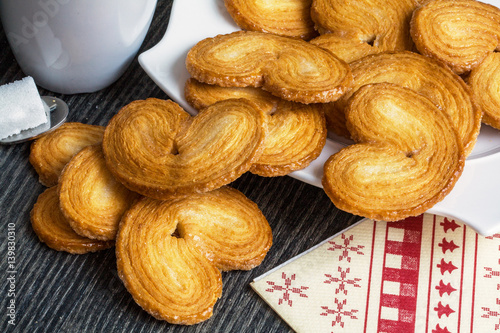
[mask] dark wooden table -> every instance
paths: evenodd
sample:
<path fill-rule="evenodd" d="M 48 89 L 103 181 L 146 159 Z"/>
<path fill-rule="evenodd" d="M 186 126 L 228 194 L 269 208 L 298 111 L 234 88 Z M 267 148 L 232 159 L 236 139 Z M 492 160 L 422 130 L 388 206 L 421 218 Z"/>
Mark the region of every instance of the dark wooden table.
<path fill-rule="evenodd" d="M 258 204 L 272 227 L 274 243 L 263 263 L 251 271 L 223 273 L 223 294 L 215 306 L 213 318 L 195 326 L 178 326 L 154 319 L 136 304 L 117 276 L 114 249 L 86 255 L 73 255 L 52 250 L 39 241 L 31 227 L 29 214 L 39 194 L 45 189 L 38 181 L 38 177 L 28 160 L 30 142 L 9 146 L 0 146 L 0 252 L 1 256 L 0 281 L 0 332 L 249 332 L 288 332 L 291 328 L 250 288 L 249 283 L 255 278 L 359 220 L 360 218 L 336 209 L 321 189 L 301 182 L 291 177 L 264 178 L 247 173 L 231 184 Z M 134 100 L 155 97 L 165 99 L 169 98 L 146 74 L 135 59 L 124 75 L 110 87 L 92 94 L 60 95 L 40 88 L 40 95 L 52 95 L 66 100 L 71 111 L 68 120 L 98 125 L 106 125 L 112 116 L 123 106 Z M 159 42 L 167 28 L 172 4 L 172 0 L 159 0 L 152 25 L 139 53 L 152 47 Z M 4 32 L 0 26 L 0 85 L 12 82 L 25 76 L 15 61 Z M 15 274 L 7 267 L 9 226 L 14 226 L 15 238 Z M 8 325 L 7 306 L 15 299 L 15 326 Z M 15 295 L 8 295 L 10 288 Z"/>

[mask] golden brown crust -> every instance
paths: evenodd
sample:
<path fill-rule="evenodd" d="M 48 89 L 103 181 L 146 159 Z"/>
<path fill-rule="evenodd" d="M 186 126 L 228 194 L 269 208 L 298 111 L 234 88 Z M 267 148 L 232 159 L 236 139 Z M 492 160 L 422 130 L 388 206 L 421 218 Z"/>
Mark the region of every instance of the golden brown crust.
<path fill-rule="evenodd" d="M 29 160 L 38 174 L 40 182 L 47 187 L 54 186 L 58 183 L 59 175 L 66 164 L 71 158 L 74 155 L 86 146 L 101 143 L 104 131 L 104 127 L 73 122 L 68 122 L 46 135 L 45 135 L 31 143 Z"/>
<path fill-rule="evenodd" d="M 112 119 L 106 129 L 103 142 L 103 148 L 107 166 L 114 176 L 123 184 L 130 189 L 144 195 L 159 199 L 165 199 L 175 194 L 185 194 L 210 191 L 233 181 L 248 170 L 261 155 L 267 128 L 263 112 L 252 102 L 242 99 L 233 99 L 217 103 L 203 110 L 196 117 L 191 117 L 174 102 L 155 99 L 148 99 L 141 101 L 135 101 L 122 108 Z"/>
<path fill-rule="evenodd" d="M 244 98 L 252 100 L 262 108 L 267 115 L 268 133 L 264 142 L 264 150 L 259 160 L 254 163 L 250 170 L 252 173 L 267 177 L 281 176 L 306 167 L 319 156 L 325 144 L 327 135 L 326 124 L 324 114 L 324 104 L 314 104 L 306 105 L 282 100 L 258 88 L 246 87 L 222 87 L 201 83 L 191 78 L 186 83 L 185 88 L 186 98 L 189 103 L 196 108 L 204 108 L 216 102 L 231 98 Z"/>
<path fill-rule="evenodd" d="M 111 241 L 102 241 L 90 239 L 79 235 L 72 229 L 60 210 L 59 205 L 59 199 L 56 186 L 47 189 L 40 195 L 31 212 L 31 221 L 33 229 L 41 241 L 45 243 L 51 248 L 58 251 L 63 251 L 75 254 L 82 254 L 110 248 L 115 244 Z"/>
<path fill-rule="evenodd" d="M 414 53 L 408 52 L 391 52 L 368 56 L 350 64 L 354 77 L 354 82 L 351 90 L 334 103 L 335 107 L 327 109 L 326 113 L 338 113 L 335 117 L 331 116 L 327 119 L 342 119 L 344 110 L 350 97 L 362 86 L 366 84 L 386 82 L 395 84 L 415 90 L 430 99 L 450 116 L 458 132 L 467 155 L 471 152 L 475 144 L 480 129 L 482 113 L 472 97 L 470 89 L 461 78 L 437 60 Z M 339 122 L 336 126 L 344 126 Z"/>
<path fill-rule="evenodd" d="M 188 53 L 186 60 L 186 67 L 193 78 L 205 83 L 229 87 L 243 87 L 247 86 L 260 87 L 274 95 L 286 100 L 304 103 L 318 103 L 331 102 L 339 98 L 350 87 L 352 76 L 348 65 L 330 52 L 313 45 L 305 41 L 252 31 L 238 31 L 233 33 L 205 39 L 197 43 Z"/>
<path fill-rule="evenodd" d="M 327 133 L 323 105 L 316 104 L 308 105 L 284 101 L 281 101 L 278 105 L 276 111 L 272 114 L 268 116 L 268 122 L 269 132 L 264 143 L 265 147 L 262 155 L 257 162 L 255 162 L 249 172 L 262 176 L 269 177 L 282 176 L 305 168 L 320 155 L 326 141 Z"/>
<path fill-rule="evenodd" d="M 220 101 L 233 98 L 244 98 L 254 102 L 267 114 L 273 113 L 280 99 L 261 89 L 250 87 L 221 87 L 216 85 L 212 85 L 200 82 L 190 77 L 186 82 L 184 90 L 186 101 L 197 110 L 201 110 Z"/>
<path fill-rule="evenodd" d="M 434 0 L 426 3 L 414 12 L 411 22 L 411 34 L 417 48 L 422 54 L 440 59 L 458 74 L 468 72 L 478 65 L 494 50 L 500 50 L 500 8 L 474 0 Z"/>
<path fill-rule="evenodd" d="M 59 197 L 61 210 L 73 230 L 81 235 L 92 239 L 107 240 L 114 240 L 121 217 L 139 195 L 127 189 L 113 177 L 107 168 L 101 146 L 95 145 L 86 147 L 73 157 L 61 173 L 59 185 Z"/>
<path fill-rule="evenodd" d="M 198 323 L 209 318 L 212 314 L 214 304 L 221 295 L 222 283 L 218 266 L 222 269 L 249 269 L 261 263 L 272 242 L 272 234 L 269 225 L 256 205 L 245 197 L 241 192 L 226 186 L 210 192 L 175 198 L 165 201 L 144 198 L 136 203 L 125 215 L 120 226 L 116 247 L 118 272 L 126 287 L 140 306 L 157 318 L 173 323 L 190 325 Z"/>
<path fill-rule="evenodd" d="M 351 36 L 345 35 L 347 36 L 338 35 L 331 33 L 327 33 L 310 40 L 310 43 L 322 48 L 329 50 L 341 59 L 348 63 L 350 63 L 363 57 L 372 54 L 383 52 L 380 47 L 373 46 L 371 41 L 368 42 Z"/>
<path fill-rule="evenodd" d="M 483 122 L 500 130 L 500 53 L 491 53 L 482 63 L 471 71 L 467 81 L 471 88 L 474 97 L 483 111 Z"/>
<path fill-rule="evenodd" d="M 443 199 L 452 189 L 462 172 L 465 161 L 465 155 L 455 128 L 448 116 L 426 97 L 410 89 L 386 83 L 362 86 L 350 100 L 346 112 L 349 129 L 356 143 L 331 156 L 325 164 L 323 183 L 325 191 L 338 208 L 357 215 L 379 220 L 394 221 L 421 214 Z"/>
<path fill-rule="evenodd" d="M 238 26 L 245 30 L 265 32 L 282 36 L 309 39 L 318 34 L 314 28 L 314 24 L 310 16 L 310 9 L 312 0 L 271 1 L 245 0 L 225 0 L 225 5 L 228 12 Z"/>
<path fill-rule="evenodd" d="M 316 28 L 322 35 L 311 42 L 331 51 L 348 63 L 370 54 L 391 51 L 413 50 L 414 46 L 409 31 L 409 24 L 413 10 L 417 7 L 419 1 L 411 0 L 358 0 L 354 1 L 340 0 L 313 0 L 311 8 L 311 17 L 316 24 Z"/>

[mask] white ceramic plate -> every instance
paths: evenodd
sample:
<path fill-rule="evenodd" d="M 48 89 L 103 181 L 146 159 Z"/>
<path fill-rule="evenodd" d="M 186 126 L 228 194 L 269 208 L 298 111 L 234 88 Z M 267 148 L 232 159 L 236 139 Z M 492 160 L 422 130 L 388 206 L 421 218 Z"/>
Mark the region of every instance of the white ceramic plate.
<path fill-rule="evenodd" d="M 184 85 L 189 76 L 185 66 L 185 57 L 190 48 L 202 39 L 239 30 L 226 11 L 223 0 L 176 0 L 173 5 L 167 31 L 161 41 L 155 46 L 139 56 L 140 65 L 159 87 L 191 114 L 197 113 L 194 109 L 188 105 L 184 97 Z M 427 212 L 431 213 L 456 218 L 466 223 L 482 235 L 490 235 L 500 232 L 500 133 L 496 130 L 483 125 L 477 144 L 468 159 L 463 173 L 452 192 L 441 202 Z M 327 158 L 347 144 L 344 140 L 332 136 L 327 142 L 320 156 L 310 166 L 303 170 L 293 172 L 290 176 L 321 188 L 321 181 L 323 165 Z M 482 0 L 491 4 L 496 0 Z"/>

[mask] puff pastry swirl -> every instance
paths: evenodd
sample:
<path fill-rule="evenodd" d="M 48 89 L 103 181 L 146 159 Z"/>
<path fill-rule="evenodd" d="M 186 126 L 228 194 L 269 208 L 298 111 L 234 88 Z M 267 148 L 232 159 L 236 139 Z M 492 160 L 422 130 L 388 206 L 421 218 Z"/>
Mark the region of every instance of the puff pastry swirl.
<path fill-rule="evenodd" d="M 36 140 L 31 144 L 30 149 L 29 161 L 38 173 L 40 182 L 44 185 L 48 187 L 57 185 L 61 171 L 71 158 L 83 148 L 89 145 L 101 143 L 104 132 L 104 127 L 73 122 L 67 122 L 60 126 L 60 127 Z"/>
<path fill-rule="evenodd" d="M 72 254 L 82 254 L 110 248 L 114 245 L 114 241 L 103 241 L 86 238 L 76 233 L 70 226 L 68 222 L 63 215 L 59 207 L 59 197 L 56 185 L 45 190 L 38 198 L 31 212 L 31 222 L 33 229 L 41 241 L 54 250 L 68 252 Z"/>
<path fill-rule="evenodd" d="M 250 169 L 251 165 L 261 156 L 267 128 L 263 112 L 252 102 L 244 99 L 231 99 L 214 104 L 200 112 L 197 116 L 192 117 L 174 102 L 155 99 L 149 99 L 133 102 L 122 108 L 112 119 L 106 128 L 103 141 L 103 149 L 108 168 L 115 177 L 128 188 L 143 195 L 159 199 L 165 199 L 175 194 L 186 194 L 212 190 L 231 182 Z"/>
<path fill-rule="evenodd" d="M 238 31 L 233 33 L 205 39 L 197 43 L 188 53 L 186 60 L 186 66 L 191 76 L 201 82 L 223 86 L 230 86 L 243 87 L 247 86 L 260 87 L 274 95 L 287 100 L 305 103 L 320 103 L 331 102 L 339 98 L 350 87 L 352 76 L 348 65 L 330 52 L 313 45 L 305 41 L 265 33 L 250 31 Z"/>
<path fill-rule="evenodd" d="M 267 116 L 268 133 L 264 142 L 264 150 L 258 161 L 252 165 L 250 172 L 266 177 L 281 176 L 306 167 L 319 156 L 325 144 L 327 133 L 323 104 L 313 104 L 307 105 L 286 101 L 273 96 L 259 88 L 245 87 L 222 87 L 201 83 L 193 79 L 186 81 L 185 90 L 185 95 L 188 102 L 197 109 L 201 109 L 219 101 L 231 98 L 244 98 L 252 100 L 264 110 Z"/>
<path fill-rule="evenodd" d="M 387 83 L 362 86 L 350 99 L 346 114 L 349 128 L 356 143 L 343 149 L 329 158 L 325 164 L 323 182 L 324 190 L 338 208 L 351 213 L 378 220 L 394 221 L 423 213 L 445 197 L 451 190 L 462 172 L 465 158 L 461 143 L 454 126 L 447 115 L 428 99 L 422 95 L 410 89 Z"/>
<path fill-rule="evenodd" d="M 500 129 L 500 53 L 495 53 L 490 54 L 482 63 L 471 71 L 467 81 L 471 88 L 474 97 L 483 111 L 483 116 L 482 121 L 487 124 L 495 128 Z"/>
<path fill-rule="evenodd" d="M 246 30 L 265 32 L 288 37 L 293 37 L 305 39 L 309 39 L 317 34 L 314 28 L 314 24 L 310 16 L 310 9 L 312 0 L 293 0 L 289 1 L 271 0 L 264 1 L 258 0 L 224 0 L 227 11 L 239 27 Z"/>
<path fill-rule="evenodd" d="M 344 0 L 314 0 L 311 7 L 311 16 L 317 29 L 322 35 L 310 41 L 313 43 L 327 49 L 334 53 L 342 59 L 349 63 L 367 55 L 389 51 L 414 50 L 414 45 L 409 32 L 411 16 L 418 4 L 418 0 L 358 0 L 354 1 Z"/>
<path fill-rule="evenodd" d="M 236 190 L 226 186 L 210 192 L 174 198 L 166 201 L 144 198 L 137 202 L 126 214 L 120 225 L 116 246 L 118 272 L 126 287 L 140 306 L 155 317 L 176 324 L 194 324 L 209 318 L 212 314 L 214 304 L 221 295 L 222 282 L 219 269 L 227 270 L 236 269 L 249 269 L 259 264 L 265 256 L 272 242 L 272 235 L 269 225 L 256 205 Z"/>
<path fill-rule="evenodd" d="M 434 0 L 426 3 L 414 11 L 411 23 L 411 34 L 417 48 L 422 54 L 437 58 L 444 62 L 458 74 L 468 72 L 478 65 L 491 53 L 496 50 L 500 52 L 500 9 L 492 5 L 473 0 Z"/>
<path fill-rule="evenodd" d="M 345 125 L 345 120 L 342 121 L 343 113 L 349 99 L 355 91 L 366 84 L 388 82 L 412 89 L 424 95 L 448 114 L 458 132 L 467 155 L 471 152 L 475 144 L 480 130 L 482 113 L 472 97 L 470 89 L 464 81 L 438 60 L 410 52 L 386 52 L 365 57 L 350 64 L 354 77 L 354 81 L 352 89 L 336 102 L 333 107 L 326 110 L 326 114 L 329 126 L 340 135 L 349 135 Z"/>
<path fill-rule="evenodd" d="M 63 170 L 59 183 L 59 198 L 61 211 L 74 231 L 83 236 L 94 239 L 107 240 L 114 240 L 118 228 L 118 224 L 123 214 L 140 195 L 129 190 L 116 180 L 106 167 L 101 145 L 94 145 L 85 148 L 73 157 Z"/>

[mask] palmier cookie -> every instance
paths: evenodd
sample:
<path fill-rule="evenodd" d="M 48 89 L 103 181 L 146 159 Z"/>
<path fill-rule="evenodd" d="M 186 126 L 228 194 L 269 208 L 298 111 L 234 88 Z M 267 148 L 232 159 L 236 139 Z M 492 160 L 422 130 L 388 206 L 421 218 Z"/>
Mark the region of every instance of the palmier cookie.
<path fill-rule="evenodd" d="M 322 183 L 325 191 L 335 205 L 340 209 L 358 215 L 379 220 L 394 221 L 421 214 L 443 199 L 452 189 L 462 172 L 465 160 L 465 155 L 455 128 L 448 116 L 426 97 L 410 89 L 387 83 L 380 83 L 361 87 L 350 100 L 346 112 L 348 127 L 356 144 L 347 147 L 330 157 L 324 165 L 324 175 Z"/>
<path fill-rule="evenodd" d="M 482 121 L 487 124 L 495 128 L 500 129 L 500 53 L 491 53 L 481 64 L 472 70 L 468 78 L 468 83 L 470 86 L 474 97 L 483 111 L 483 116 Z"/>
<path fill-rule="evenodd" d="M 349 63 L 368 55 L 389 51 L 414 50 L 414 45 L 409 30 L 411 16 L 418 4 L 418 0 L 360 0 L 356 1 L 338 0 L 313 0 L 311 8 L 311 17 L 316 24 L 316 28 L 322 35 L 312 39 L 311 43 L 329 50 L 345 61 Z"/>
<path fill-rule="evenodd" d="M 434 0 L 426 3 L 414 11 L 411 23 L 411 34 L 417 48 L 422 54 L 439 59 L 445 63 L 454 71 L 459 74 L 468 72 L 477 66 L 491 53 L 495 50 L 500 51 L 500 8 L 474 0 Z"/>
<path fill-rule="evenodd" d="M 265 115 L 253 102 L 242 99 L 227 100 L 214 104 L 192 117 L 174 102 L 155 99 L 148 99 L 133 102 L 124 107 L 112 118 L 105 131 L 103 142 L 103 149 L 108 168 L 115 177 L 128 188 L 143 195 L 159 199 L 165 199 L 175 194 L 185 194 L 209 191 L 230 183 L 249 170 L 262 153 L 267 127 Z"/>
<path fill-rule="evenodd" d="M 59 183 L 59 191 L 60 209 L 74 231 L 83 236 L 94 239 L 107 240 L 114 240 L 121 217 L 139 195 L 127 189 L 113 177 L 107 168 L 100 144 L 85 148 L 73 157 L 63 170 Z"/>
<path fill-rule="evenodd" d="M 470 89 L 464 81 L 438 60 L 410 52 L 393 52 L 370 55 L 350 64 L 354 77 L 354 81 L 352 89 L 325 111 L 329 128 L 341 135 L 346 133 L 345 122 L 339 120 L 344 118 L 343 112 L 351 95 L 365 84 L 388 82 L 412 89 L 424 95 L 443 110 L 450 116 L 455 127 L 458 131 L 462 144 L 467 155 L 471 152 L 477 139 L 481 124 L 482 112 L 472 98 Z"/>
<path fill-rule="evenodd" d="M 87 238 L 77 234 L 71 227 L 59 208 L 59 199 L 57 189 L 57 185 L 46 189 L 38 198 L 31 212 L 31 221 L 33 229 L 41 241 L 54 250 L 68 252 L 74 254 L 82 254 L 110 248 L 115 244 L 111 241 L 102 241 Z"/>
<path fill-rule="evenodd" d="M 149 198 L 144 198 L 137 202 L 125 215 L 120 225 L 116 246 L 118 272 L 126 287 L 140 306 L 156 318 L 176 324 L 196 324 L 212 316 L 213 306 L 221 295 L 222 284 L 220 270 L 250 269 L 260 264 L 272 244 L 272 233 L 268 223 L 256 205 L 237 190 L 227 187 L 223 187 L 213 191 L 161 201 Z"/>
<path fill-rule="evenodd" d="M 245 87 L 222 87 L 201 83 L 193 79 L 186 81 L 185 90 L 186 101 L 196 108 L 204 108 L 218 101 L 233 98 L 246 98 L 255 102 L 263 108 L 267 115 L 268 133 L 264 142 L 264 150 L 259 160 L 254 163 L 250 170 L 252 173 L 267 177 L 281 176 L 306 167 L 319 156 L 325 144 L 327 133 L 323 108 L 325 104 L 313 104 L 307 105 L 286 101 L 273 96 L 259 88 Z"/>
<path fill-rule="evenodd" d="M 57 184 L 61 171 L 72 156 L 88 145 L 101 143 L 105 127 L 74 122 L 68 122 L 51 132 L 34 141 L 31 145 L 29 159 L 39 176 L 39 181 L 44 185 L 49 187 Z"/>
<path fill-rule="evenodd" d="M 228 12 L 238 26 L 245 30 L 265 32 L 288 37 L 302 38 L 307 40 L 317 35 L 313 22 L 310 16 L 310 9 L 312 0 L 273 1 L 243 0 L 225 0 L 225 6 Z"/>
<path fill-rule="evenodd" d="M 253 31 L 238 31 L 233 33 L 205 39 L 197 43 L 188 53 L 186 60 L 186 66 L 191 76 L 201 82 L 223 86 L 230 86 L 243 87 L 247 86 L 260 87 L 274 95 L 287 100 L 305 103 L 320 103 L 331 102 L 338 99 L 350 86 L 352 79 L 349 65 L 328 51 L 302 40 Z"/>

